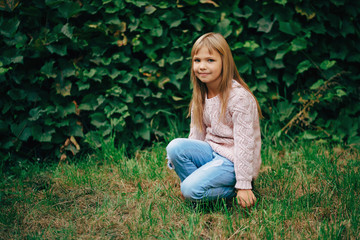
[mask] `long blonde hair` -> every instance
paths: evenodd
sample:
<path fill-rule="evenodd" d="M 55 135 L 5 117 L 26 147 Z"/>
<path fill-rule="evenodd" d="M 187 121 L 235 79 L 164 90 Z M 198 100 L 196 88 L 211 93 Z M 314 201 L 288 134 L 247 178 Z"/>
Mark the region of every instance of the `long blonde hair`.
<path fill-rule="evenodd" d="M 195 125 L 200 131 L 204 131 L 203 126 L 203 115 L 205 100 L 207 89 L 206 84 L 200 81 L 195 75 L 193 67 L 193 59 L 194 57 L 202 47 L 207 47 L 210 52 L 217 51 L 221 55 L 222 63 L 222 67 L 221 80 L 219 86 L 219 94 L 221 105 L 221 116 L 224 117 L 225 115 L 230 90 L 232 86 L 232 80 L 235 80 L 253 96 L 256 101 L 259 117 L 262 118 L 261 110 L 258 102 L 256 98 L 250 90 L 248 86 L 241 77 L 237 69 L 229 46 L 222 34 L 210 32 L 203 35 L 197 39 L 193 46 L 191 53 L 191 75 L 190 77 L 193 84 L 193 93 L 189 108 L 189 116 L 191 113 Z"/>

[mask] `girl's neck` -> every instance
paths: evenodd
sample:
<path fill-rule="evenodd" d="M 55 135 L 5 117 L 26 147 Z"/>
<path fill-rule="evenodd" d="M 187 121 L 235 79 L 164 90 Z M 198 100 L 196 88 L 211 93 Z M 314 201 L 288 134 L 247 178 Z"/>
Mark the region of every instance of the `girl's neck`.
<path fill-rule="evenodd" d="M 218 94 L 218 92 L 214 92 L 208 91 L 207 94 L 207 98 L 210 99 L 217 96 Z"/>
<path fill-rule="evenodd" d="M 219 87 L 217 86 L 209 86 L 209 84 L 207 84 L 207 98 L 209 99 L 215 97 L 219 94 Z"/>

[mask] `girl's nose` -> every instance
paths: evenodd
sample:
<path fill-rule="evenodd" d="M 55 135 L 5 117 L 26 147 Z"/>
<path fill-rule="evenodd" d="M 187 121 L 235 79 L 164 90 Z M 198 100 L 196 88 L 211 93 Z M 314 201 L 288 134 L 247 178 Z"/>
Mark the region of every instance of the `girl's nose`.
<path fill-rule="evenodd" d="M 200 63 L 200 69 L 206 69 L 206 65 L 204 63 Z"/>

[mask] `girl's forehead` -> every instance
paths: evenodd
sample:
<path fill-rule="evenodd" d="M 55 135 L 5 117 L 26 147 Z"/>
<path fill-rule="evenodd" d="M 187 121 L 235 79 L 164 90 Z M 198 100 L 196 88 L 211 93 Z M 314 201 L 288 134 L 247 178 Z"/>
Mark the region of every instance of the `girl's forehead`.
<path fill-rule="evenodd" d="M 201 46 L 196 50 L 194 55 L 197 55 L 200 51 L 204 51 L 209 53 L 210 55 L 214 55 L 213 54 L 215 50 L 214 49 L 207 46 L 203 46 L 205 45 Z"/>

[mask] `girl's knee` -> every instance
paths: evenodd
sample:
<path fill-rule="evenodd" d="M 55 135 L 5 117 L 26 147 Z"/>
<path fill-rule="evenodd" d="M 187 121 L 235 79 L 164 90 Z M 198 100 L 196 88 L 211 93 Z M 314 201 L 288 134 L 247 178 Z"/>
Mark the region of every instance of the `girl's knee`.
<path fill-rule="evenodd" d="M 192 200 L 199 200 L 203 198 L 204 192 L 199 189 L 199 186 L 196 185 L 186 181 L 183 181 L 181 184 L 181 191 L 185 199 Z"/>
<path fill-rule="evenodd" d="M 167 154 L 170 159 L 175 159 L 179 152 L 182 148 L 184 140 L 183 138 L 176 138 L 171 141 L 166 148 Z"/>

